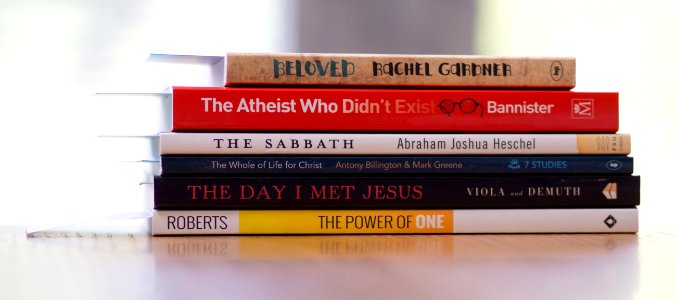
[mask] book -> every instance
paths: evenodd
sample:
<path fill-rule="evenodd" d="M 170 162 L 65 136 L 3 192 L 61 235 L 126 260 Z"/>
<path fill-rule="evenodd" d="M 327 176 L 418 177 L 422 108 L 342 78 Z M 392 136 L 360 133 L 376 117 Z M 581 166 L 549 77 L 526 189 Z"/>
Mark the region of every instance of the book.
<path fill-rule="evenodd" d="M 216 209 L 237 210 L 260 209 L 421 209 L 492 208 L 617 207 L 632 207 L 640 204 L 640 177 L 625 175 L 551 175 L 517 176 L 513 175 L 467 176 L 413 176 L 362 176 L 345 174 L 329 176 L 300 176 L 250 177 L 238 176 L 216 177 L 181 176 L 154 176 L 154 209 Z"/>
<path fill-rule="evenodd" d="M 421 134 L 367 133 L 361 134 L 329 133 L 204 133 L 171 132 L 159 134 L 160 155 L 177 154 L 225 154 L 230 155 L 249 154 L 282 155 L 289 154 L 320 155 L 536 155 L 540 154 L 555 155 L 582 154 L 611 155 L 626 155 L 630 153 L 630 136 L 626 134 L 501 134 Z"/>
<path fill-rule="evenodd" d="M 489 209 L 427 210 L 268 210 L 234 211 L 223 210 L 209 211 L 189 211 L 155 210 L 152 219 L 152 235 L 216 235 L 261 234 L 401 234 L 486 233 L 634 233 L 638 231 L 638 212 L 636 208 L 604 208 L 586 209 Z"/>
<path fill-rule="evenodd" d="M 186 87 L 173 87 L 173 131 L 282 131 L 361 132 L 365 131 L 428 132 L 574 132 L 615 133 L 619 126 L 618 93 L 529 90 L 432 90 L 408 89 L 358 89 L 260 88 Z"/>
<path fill-rule="evenodd" d="M 394 174 L 426 173 L 443 174 L 479 174 L 484 173 L 507 174 L 592 174 L 596 173 L 617 174 L 631 174 L 633 170 L 633 157 L 617 155 L 607 156 L 596 155 L 540 156 L 374 156 L 243 156 L 223 155 L 215 156 L 193 155 L 163 155 L 160 160 L 162 175 L 193 174 L 305 174 L 326 174 L 349 173 Z"/>
<path fill-rule="evenodd" d="M 96 122 L 92 125 L 97 126 L 97 134 L 100 136 L 124 136 L 157 135 L 159 132 L 170 131 L 172 126 L 171 119 L 172 104 L 170 91 L 165 91 L 161 92 L 139 92 L 135 93 L 115 92 L 102 92 L 96 93 L 93 97 L 93 104 L 96 110 Z M 124 122 L 121 122 L 121 116 L 124 116 Z"/>
<path fill-rule="evenodd" d="M 334 85 L 347 86 L 405 86 L 495 88 L 537 88 L 570 89 L 575 86 L 575 57 L 522 57 L 459 55 L 407 55 L 373 54 L 287 53 L 228 53 L 226 57 L 226 86 L 249 85 L 309 85 L 330 86 Z"/>

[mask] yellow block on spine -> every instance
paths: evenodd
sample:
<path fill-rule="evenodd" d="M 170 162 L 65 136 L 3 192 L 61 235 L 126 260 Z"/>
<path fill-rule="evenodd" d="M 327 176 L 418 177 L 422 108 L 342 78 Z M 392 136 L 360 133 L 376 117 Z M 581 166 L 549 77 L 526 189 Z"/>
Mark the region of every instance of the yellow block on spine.
<path fill-rule="evenodd" d="M 336 234 L 405 233 L 453 233 L 453 210 L 448 210 L 260 210 L 256 211 L 239 211 L 239 234 L 324 234 L 331 233 Z"/>

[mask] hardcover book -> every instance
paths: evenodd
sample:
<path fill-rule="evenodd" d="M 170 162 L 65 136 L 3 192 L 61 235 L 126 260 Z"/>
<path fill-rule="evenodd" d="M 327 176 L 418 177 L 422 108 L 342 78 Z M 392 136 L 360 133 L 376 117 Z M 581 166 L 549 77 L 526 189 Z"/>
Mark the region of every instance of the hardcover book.
<path fill-rule="evenodd" d="M 349 86 L 409 86 L 483 88 L 531 88 L 570 89 L 575 86 L 575 57 L 516 57 L 457 55 L 397 55 L 375 54 L 330 54 L 308 53 L 229 53 L 226 57 L 226 85 L 311 85 L 330 86 L 334 85 Z"/>
<path fill-rule="evenodd" d="M 293 154 L 322 155 L 537 155 L 542 154 L 553 155 L 586 154 L 626 155 L 630 153 L 631 147 L 630 135 L 624 134 L 383 134 L 306 133 L 177 133 L 160 133 L 159 140 L 160 155 L 181 154 L 220 155 L 251 154 L 278 155 Z"/>
<path fill-rule="evenodd" d="M 364 131 L 491 132 L 599 132 L 614 133 L 619 127 L 618 93 L 527 90 L 436 90 L 402 89 L 347 89 L 273 88 L 173 87 L 173 131 L 305 131 L 360 132 Z"/>
<path fill-rule="evenodd" d="M 633 170 L 633 157 L 617 155 L 608 156 L 594 155 L 542 156 L 380 156 L 247 156 L 222 155 L 216 156 L 192 155 L 163 155 L 160 160 L 162 175 L 193 174 L 292 174 L 334 174 L 338 173 L 407 174 L 433 173 L 438 174 L 481 174 L 485 173 L 502 174 L 597 174 L 602 173 L 611 174 L 631 174 Z"/>
<path fill-rule="evenodd" d="M 640 177 L 626 175 L 516 176 L 512 175 L 494 176 L 370 176 L 336 175 L 331 176 L 235 177 L 175 177 L 163 176 L 154 178 L 154 201 L 156 209 L 225 209 L 229 210 L 256 209 L 421 209 L 488 208 L 619 207 L 633 207 L 640 204 Z"/>
<path fill-rule="evenodd" d="M 638 212 L 636 208 L 605 208 L 585 209 L 502 209 L 418 210 L 284 210 L 280 211 L 268 210 L 238 211 L 187 211 L 155 210 L 152 220 L 152 235 L 227 235 L 250 234 L 405 234 L 480 233 L 634 233 L 638 231 Z"/>

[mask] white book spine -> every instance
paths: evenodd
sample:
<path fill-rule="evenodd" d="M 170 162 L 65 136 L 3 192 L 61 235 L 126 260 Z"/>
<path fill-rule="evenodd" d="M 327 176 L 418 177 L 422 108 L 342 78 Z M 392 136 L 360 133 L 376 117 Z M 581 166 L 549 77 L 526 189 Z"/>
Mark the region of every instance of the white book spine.
<path fill-rule="evenodd" d="M 152 220 L 152 235 L 226 235 L 249 234 L 403 234 L 446 233 L 634 233 L 638 231 L 638 210 L 634 208 L 612 208 L 610 209 L 469 209 L 447 210 L 277 210 L 231 211 L 214 210 L 210 211 L 155 210 Z"/>
<path fill-rule="evenodd" d="M 471 210 L 456 210 L 454 214 L 454 232 L 459 233 L 558 233 L 633 232 L 638 232 L 638 212 L 636 208 L 622 209 L 579 209 L 493 209 Z"/>
<path fill-rule="evenodd" d="M 160 133 L 160 154 L 284 154 L 381 155 L 484 155 L 520 154 L 524 155 L 545 154 L 610 154 L 625 155 L 630 153 L 630 136 L 625 134 L 377 134 L 291 133 Z"/>

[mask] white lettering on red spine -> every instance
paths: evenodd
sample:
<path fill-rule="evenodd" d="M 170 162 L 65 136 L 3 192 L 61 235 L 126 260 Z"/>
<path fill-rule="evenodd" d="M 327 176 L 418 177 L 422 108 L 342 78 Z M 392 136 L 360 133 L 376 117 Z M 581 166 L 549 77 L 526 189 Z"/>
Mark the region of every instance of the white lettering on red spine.
<path fill-rule="evenodd" d="M 507 104 L 499 103 L 495 101 L 487 101 L 488 106 L 487 110 L 488 114 L 551 114 L 555 104 L 541 104 L 537 102 L 529 103 L 526 101 L 522 101 L 522 103 L 514 104 Z"/>

